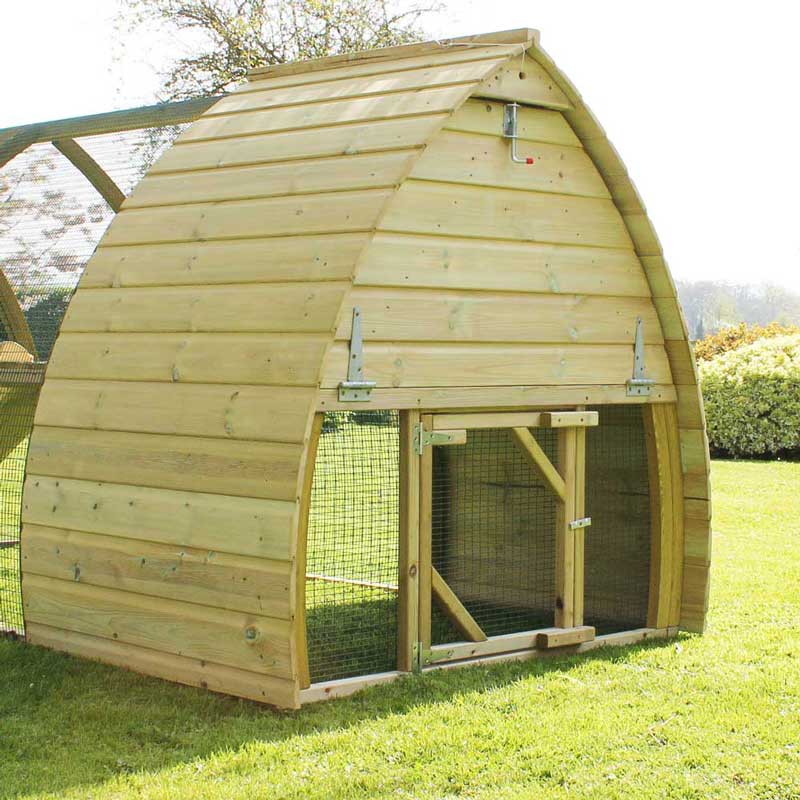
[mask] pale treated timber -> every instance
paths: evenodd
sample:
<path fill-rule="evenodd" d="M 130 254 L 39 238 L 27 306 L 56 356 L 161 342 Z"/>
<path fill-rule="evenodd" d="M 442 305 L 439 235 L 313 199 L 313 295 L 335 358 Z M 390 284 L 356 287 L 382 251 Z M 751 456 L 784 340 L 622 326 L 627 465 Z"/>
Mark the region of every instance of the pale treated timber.
<path fill-rule="evenodd" d="M 382 388 L 418 388 L 527 385 L 540 386 L 601 384 L 624 384 L 632 372 L 632 346 L 628 345 L 572 345 L 556 346 L 519 344 L 419 343 L 371 343 L 367 338 L 364 345 L 365 373 Z M 335 342 L 323 367 L 322 388 L 336 388 L 347 370 L 349 350 L 346 342 Z M 649 376 L 658 384 L 670 384 L 669 368 L 663 346 L 645 346 L 645 356 Z"/>
<path fill-rule="evenodd" d="M 214 385 L 121 381 L 117 382 L 103 381 L 63 380 L 51 377 L 42 389 L 36 413 L 37 425 L 117 431 L 294 443 L 303 443 L 309 410 L 314 400 L 314 390 L 310 388 L 238 385 Z"/>
<path fill-rule="evenodd" d="M 368 241 L 367 234 L 331 234 L 326 235 L 227 241 L 122 246 L 97 250 L 81 280 L 81 289 L 145 287 L 151 286 L 230 285 L 236 284 L 341 281 L 349 280 L 356 260 Z"/>
<path fill-rule="evenodd" d="M 646 345 L 662 344 L 663 339 L 652 302 L 649 298 L 612 298 L 577 295 L 444 290 L 446 289 L 376 288 L 361 286 L 353 289 L 348 301 L 360 308 L 365 339 L 370 341 L 467 342 L 505 342 L 565 344 L 630 344 L 634 338 L 637 317 L 643 319 Z M 338 340 L 349 340 L 352 315 L 345 315 L 335 332 Z"/>
<path fill-rule="evenodd" d="M 399 576 L 397 665 L 399 670 L 408 672 L 417 668 L 415 653 L 419 640 L 420 521 L 420 461 L 414 450 L 414 429 L 420 422 L 419 411 L 400 412 L 399 493 L 400 497 L 399 520 Z"/>
<path fill-rule="evenodd" d="M 517 135 L 520 140 L 531 141 L 580 148 L 582 143 L 559 111 L 527 107 L 523 105 L 519 107 L 517 114 Z M 504 108 L 505 104 L 501 102 L 470 98 L 446 121 L 445 128 L 449 130 L 493 136 L 499 136 L 502 132 Z"/>
<path fill-rule="evenodd" d="M 541 649 L 551 649 L 577 645 L 593 640 L 595 637 L 595 628 L 591 626 L 578 625 L 574 627 L 562 629 L 554 629 L 547 631 L 541 631 L 536 634 L 536 646 Z"/>
<path fill-rule="evenodd" d="M 424 447 L 419 458 L 419 573 L 418 583 L 419 592 L 417 629 L 420 647 L 423 652 L 431 647 L 431 612 L 433 588 L 432 541 L 432 525 L 433 503 L 432 489 L 433 475 L 433 447 Z M 432 430 L 433 418 L 428 413 L 420 416 L 420 425 L 427 430 Z"/>
<path fill-rule="evenodd" d="M 576 428 L 562 428 L 558 434 L 558 471 L 564 483 L 564 491 L 560 496 L 561 502 L 557 505 L 556 516 L 555 589 L 556 596 L 555 628 L 572 628 L 575 624 L 575 532 L 570 527 L 570 522 L 576 518 L 576 501 L 575 488 L 577 477 L 578 456 L 577 451 L 578 442 Z"/>
<path fill-rule="evenodd" d="M 34 474 L 29 468 L 23 497 L 22 514 L 24 523 L 116 536 L 133 540 L 159 542 L 177 548 L 185 547 L 236 554 L 262 559 L 291 560 L 294 556 L 291 527 L 295 511 L 295 501 L 269 500 L 211 494 L 194 491 L 179 491 L 130 485 L 78 480 L 62 477 L 51 478 Z"/>
<path fill-rule="evenodd" d="M 425 149 L 410 174 L 412 179 L 444 182 L 504 189 L 511 189 L 599 198 L 610 198 L 609 191 L 588 155 L 580 148 L 521 140 L 517 147 L 525 156 L 534 158 L 534 164 L 526 166 L 513 163 L 510 156 L 510 140 L 501 136 L 502 128 L 498 128 L 491 136 L 445 130 L 438 134 Z"/>
<path fill-rule="evenodd" d="M 324 420 L 324 413 L 315 413 L 311 427 L 302 473 L 302 479 L 296 541 L 296 557 L 294 566 L 295 588 L 295 610 L 294 631 L 298 684 L 300 688 L 306 688 L 311 684 L 308 656 L 308 647 L 306 617 L 306 591 L 308 540 L 308 528 L 311 498 L 318 446 Z"/>
<path fill-rule="evenodd" d="M 324 282 L 320 283 L 274 283 L 259 285 L 155 287 L 119 289 L 83 289 L 77 292 L 64 318 L 61 329 L 65 332 L 147 332 L 209 332 L 323 333 L 332 330 L 347 287 L 344 282 Z"/>
<path fill-rule="evenodd" d="M 27 573 L 23 577 L 23 594 L 25 617 L 30 622 L 127 643 L 135 646 L 161 650 L 176 655 L 200 659 L 283 678 L 292 678 L 290 652 L 291 622 L 255 615 L 96 587 L 68 581 L 56 580 Z"/>
<path fill-rule="evenodd" d="M 441 609 L 457 630 L 461 633 L 470 641 L 477 642 L 486 640 L 486 635 L 437 570 L 432 565 L 431 570 L 432 581 L 431 585 L 433 597 L 437 600 Z"/>
<path fill-rule="evenodd" d="M 282 64 L 274 64 L 256 68 L 247 74 L 251 80 L 269 79 L 280 76 L 295 75 L 309 75 L 311 80 L 317 80 L 319 72 L 353 65 L 370 67 L 388 62 L 391 69 L 403 64 L 408 59 L 424 56 L 448 58 L 451 53 L 461 53 L 468 54 L 490 48 L 500 54 L 518 53 L 528 47 L 539 35 L 534 29 L 522 28 L 487 34 L 475 35 L 359 51 Z"/>
<path fill-rule="evenodd" d="M 415 149 L 362 155 L 345 155 L 337 157 L 250 166 L 211 169 L 189 173 L 185 172 L 147 176 L 137 186 L 126 203 L 126 209 L 146 207 L 262 198 L 387 187 L 397 184 L 408 171 L 416 156 Z"/>
<path fill-rule="evenodd" d="M 492 76 L 483 81 L 475 90 L 475 96 L 521 103 L 559 110 L 566 110 L 572 107 L 570 101 L 543 67 L 523 54 L 519 57 L 506 60 L 502 67 Z"/>
<path fill-rule="evenodd" d="M 491 46 L 456 47 L 417 55 L 406 55 L 393 58 L 384 54 L 379 58 L 366 59 L 361 62 L 344 60 L 337 64 L 332 64 L 320 69 L 307 69 L 294 72 L 281 72 L 273 74 L 268 71 L 277 65 L 255 69 L 248 74 L 249 82 L 237 88 L 236 94 L 262 90 L 266 87 L 272 88 L 318 84 L 372 75 L 377 76 L 387 73 L 394 74 L 410 70 L 497 58 L 510 55 L 519 51 L 521 45 L 503 47 L 495 45 Z M 300 67 L 300 62 L 294 62 L 294 68 Z M 312 62 L 301 62 L 306 65 Z"/>
<path fill-rule="evenodd" d="M 407 180 L 397 192 L 379 227 L 384 231 L 563 244 L 604 247 L 630 248 L 632 243 L 621 217 L 610 199 L 580 197 L 431 182 Z"/>
<path fill-rule="evenodd" d="M 60 152 L 80 171 L 106 202 L 114 213 L 119 211 L 125 199 L 125 195 L 108 174 L 92 156 L 73 139 L 69 138 L 55 139 L 52 144 Z"/>
<path fill-rule="evenodd" d="M 461 84 L 447 87 L 408 91 L 379 96 L 328 101 L 305 106 L 293 106 L 265 113 L 260 111 L 244 112 L 227 116 L 202 118 L 183 133 L 175 146 L 190 142 L 317 127 L 359 121 L 369 121 L 407 116 L 449 112 L 460 104 L 474 86 L 474 82 L 466 82 Z"/>
<path fill-rule="evenodd" d="M 248 91 L 235 92 L 219 102 L 204 118 L 257 110 L 271 110 L 278 113 L 291 106 L 309 106 L 315 103 L 374 96 L 383 96 L 397 93 L 481 80 L 502 64 L 502 56 L 494 55 L 482 60 L 409 69 L 377 75 L 357 76 L 347 76 L 320 83 L 310 83 L 288 87 L 271 85 L 267 80 L 256 86 L 248 86 Z"/>
<path fill-rule="evenodd" d="M 245 698 L 286 708 L 299 708 L 299 699 L 295 682 L 207 661 L 163 652 L 158 650 L 131 645 L 118 641 L 28 622 L 26 626 L 26 639 L 31 644 L 69 653 L 143 674 L 216 692 Z"/>
<path fill-rule="evenodd" d="M 391 287 L 426 288 L 588 295 L 616 297 L 648 297 L 650 292 L 634 251 L 629 249 L 588 247 L 530 242 L 513 242 L 412 234 L 393 234 L 377 232 L 363 256 L 355 276 L 356 285 Z M 488 259 L 502 265 L 502 269 L 486 269 Z"/>
<path fill-rule="evenodd" d="M 48 367 L 48 377 L 105 381 L 119 380 L 194 383 L 314 386 L 327 343 L 325 337 L 316 335 L 203 333 L 145 333 L 123 334 L 62 332 Z"/>
<path fill-rule="evenodd" d="M 445 413 L 433 415 L 433 431 L 452 429 L 482 429 L 520 427 L 527 428 L 540 426 L 541 412 L 483 412 L 479 413 Z"/>
<path fill-rule="evenodd" d="M 542 412 L 540 425 L 543 427 L 552 428 L 575 427 L 591 427 L 599 425 L 599 412 L 577 410 L 572 411 Z"/>
<path fill-rule="evenodd" d="M 298 160 L 351 155 L 423 146 L 432 136 L 446 118 L 445 111 L 420 116 L 364 122 L 357 121 L 325 127 L 253 134 L 219 140 L 183 144 L 167 150 L 148 172 L 149 176 L 198 170 L 294 161 Z"/>
<path fill-rule="evenodd" d="M 574 579 L 573 602 L 573 626 L 578 627 L 583 626 L 584 615 L 585 576 L 587 568 L 585 561 L 585 541 L 586 529 L 578 528 L 573 532 L 574 542 Z M 586 486 L 586 445 L 587 431 L 586 427 L 580 425 L 573 428 L 575 439 L 576 456 L 575 460 L 574 505 L 574 519 L 583 519 L 586 514 L 585 506 Z M 585 414 L 591 412 L 580 411 Z M 595 630 L 592 629 L 592 638 Z M 592 568 L 591 563 L 588 568 Z"/>
<path fill-rule="evenodd" d="M 331 193 L 212 203 L 201 203 L 185 206 L 149 208 L 124 210 L 115 217 L 103 240 L 103 247 L 123 245 L 179 242 L 360 231 L 372 229 L 378 209 L 390 195 L 385 189 Z"/>
<path fill-rule="evenodd" d="M 182 601 L 281 619 L 290 619 L 290 586 L 291 562 L 272 561 L 205 550 L 39 526 L 28 523 L 23 526 L 21 561 L 24 574 L 33 574 L 154 597 Z"/>
<path fill-rule="evenodd" d="M 467 386 L 448 388 L 413 388 L 399 389 L 381 388 L 373 390 L 370 399 L 370 408 L 381 409 L 414 408 L 432 410 L 450 410 L 456 408 L 492 408 L 561 407 L 580 404 L 644 404 L 676 401 L 675 387 L 667 385 L 653 385 L 650 396 L 628 397 L 625 384 L 614 386 L 600 384 L 592 386 L 554 386 L 540 385 L 495 387 Z M 317 409 L 322 410 L 350 410 L 353 403 L 338 402 L 338 389 L 324 389 L 319 392 Z"/>
<path fill-rule="evenodd" d="M 534 437 L 526 427 L 512 427 L 512 435 L 531 464 L 543 478 L 562 503 L 566 501 L 567 485 L 565 480 L 544 452 Z"/>
<path fill-rule="evenodd" d="M 208 438 L 84 430 L 35 426 L 29 447 L 28 470 L 33 475 L 94 481 L 103 481 L 161 488 L 293 501 L 296 494 L 296 481 L 303 445 L 267 442 L 230 441 Z"/>
<path fill-rule="evenodd" d="M 476 658 L 466 657 L 462 660 L 436 662 L 425 666 L 424 671 L 486 665 L 508 661 L 519 661 L 542 658 L 562 657 L 566 654 L 572 655 L 588 652 L 601 647 L 628 646 L 651 640 L 665 639 L 675 635 L 676 629 L 672 628 L 660 630 L 645 628 L 625 632 L 598 636 L 594 639 L 571 647 L 567 650 L 541 650 L 534 647 L 522 648 L 509 652 L 504 651 L 495 655 L 482 655 Z M 300 702 L 304 704 L 329 699 L 348 696 L 367 688 L 391 682 L 406 674 L 399 671 L 393 671 L 360 678 L 337 680 L 312 685 L 309 689 L 300 692 Z M 468 645 L 478 648 L 482 643 Z M 531 634 L 525 634 L 529 639 Z"/>

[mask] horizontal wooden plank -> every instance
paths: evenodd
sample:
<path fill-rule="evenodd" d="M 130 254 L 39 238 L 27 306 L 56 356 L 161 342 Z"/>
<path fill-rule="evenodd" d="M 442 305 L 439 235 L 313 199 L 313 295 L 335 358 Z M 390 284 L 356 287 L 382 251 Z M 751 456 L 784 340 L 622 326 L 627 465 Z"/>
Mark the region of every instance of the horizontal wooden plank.
<path fill-rule="evenodd" d="M 29 448 L 28 469 L 30 474 L 164 488 L 283 500 L 295 500 L 298 468 L 303 449 L 301 445 L 278 443 L 233 441 L 207 438 L 53 428 L 39 425 L 34 429 Z"/>
<path fill-rule="evenodd" d="M 422 409 L 431 411 L 464 408 L 501 408 L 560 407 L 583 404 L 644 404 L 666 402 L 675 402 L 675 388 L 670 385 L 654 385 L 648 396 L 632 397 L 627 395 L 625 384 L 613 385 L 582 385 L 544 386 L 540 385 L 447 387 L 441 388 L 381 388 L 373 390 L 370 397 L 370 409 Z M 338 401 L 338 389 L 331 388 L 321 390 L 318 397 L 318 410 L 352 410 L 352 403 Z"/>
<path fill-rule="evenodd" d="M 125 203 L 125 209 L 154 206 L 261 198 L 273 196 L 301 195 L 322 192 L 365 189 L 396 185 L 407 174 L 418 153 L 414 149 L 361 155 L 345 155 L 329 158 L 237 167 L 220 167 L 193 172 L 185 172 L 146 176 L 136 187 Z"/>
<path fill-rule="evenodd" d="M 318 336 L 295 336 L 284 334 L 173 334 L 165 333 L 117 334 L 75 333 L 62 332 L 52 354 L 48 369 L 48 378 L 74 378 L 102 380 L 155 381 L 202 383 L 311 386 L 316 383 L 328 337 Z"/>
<path fill-rule="evenodd" d="M 103 588 L 29 574 L 23 576 L 25 616 L 30 622 L 145 647 L 191 658 L 196 658 L 284 678 L 292 678 L 290 622 L 265 617 Z"/>
<path fill-rule="evenodd" d="M 176 146 L 189 142 L 279 131 L 309 128 L 352 122 L 362 122 L 406 116 L 448 112 L 457 106 L 469 93 L 475 82 L 467 82 L 459 85 L 425 90 L 417 90 L 360 98 L 337 100 L 277 109 L 269 112 L 253 111 L 218 117 L 202 117 L 183 132 L 176 142 Z"/>
<path fill-rule="evenodd" d="M 343 299 L 350 283 L 342 282 L 301 283 L 272 283 L 266 284 L 90 289 L 78 289 L 62 322 L 62 331 L 81 332 L 264 332 L 308 333 L 332 331 Z"/>
<path fill-rule="evenodd" d="M 485 413 L 447 413 L 434 415 L 432 419 L 432 429 L 436 431 L 463 428 L 470 430 L 479 429 L 522 427 L 539 427 L 541 420 L 541 412 L 520 412 L 516 413 L 500 412 L 487 412 Z"/>
<path fill-rule="evenodd" d="M 27 524 L 23 527 L 21 553 L 22 572 L 150 596 L 158 597 L 287 620 L 292 617 L 290 606 L 291 561 L 272 561 L 190 548 Z"/>
<path fill-rule="evenodd" d="M 51 379 L 43 388 L 37 410 L 36 424 L 48 426 L 224 438 L 229 439 L 301 443 L 304 439 L 316 392 L 312 388 L 237 386 L 124 381 L 109 382 Z"/>
<path fill-rule="evenodd" d="M 47 477 L 28 472 L 23 498 L 22 513 L 24 523 L 97 533 L 143 541 L 161 542 L 166 545 L 285 561 L 295 557 L 292 529 L 296 506 L 294 501 L 257 499 L 189 491 L 178 491 L 129 485 Z"/>
<path fill-rule="evenodd" d="M 643 319 L 646 344 L 659 344 L 663 341 L 657 317 L 650 298 L 612 298 L 577 295 L 494 293 L 465 291 L 375 288 L 360 287 L 353 290 L 347 302 L 360 307 L 363 337 L 369 341 L 514 342 L 583 343 L 634 343 L 637 317 Z M 336 338 L 349 340 L 352 321 L 352 314 L 342 314 Z"/>
<path fill-rule="evenodd" d="M 536 638 L 536 647 L 543 649 L 549 649 L 576 645 L 591 641 L 595 638 L 595 628 L 591 626 L 577 626 L 577 627 L 561 629 L 552 629 L 537 633 Z"/>
<path fill-rule="evenodd" d="M 262 91 L 266 87 L 300 86 L 311 83 L 316 84 L 368 75 L 395 74 L 403 71 L 428 67 L 441 66 L 510 55 L 519 51 L 520 46 L 496 46 L 481 47 L 477 45 L 469 47 L 449 47 L 413 56 L 375 57 L 354 62 L 343 58 L 339 65 L 331 64 L 323 69 L 307 69 L 292 73 L 281 72 L 275 75 L 275 65 L 271 65 L 251 71 L 248 75 L 249 82 L 237 88 L 236 92 Z M 293 64 L 280 65 L 284 70 L 292 66 L 296 69 L 300 66 L 300 61 Z M 307 67 L 310 62 L 301 62 Z"/>
<path fill-rule="evenodd" d="M 475 345 L 463 344 L 371 343 L 367 340 L 364 345 L 365 374 L 368 379 L 377 381 L 379 387 L 461 387 L 490 386 L 589 384 L 624 384 L 632 372 L 632 347 L 628 345 L 576 345 L 561 347 L 542 345 Z M 345 375 L 349 354 L 347 343 L 341 341 L 332 347 L 324 368 L 322 387 L 335 388 Z M 659 383 L 669 383 L 669 369 L 663 346 L 646 346 L 646 363 L 649 376 Z"/>
<path fill-rule="evenodd" d="M 519 140 L 525 140 L 577 147 L 581 147 L 580 141 L 562 114 L 558 111 L 520 106 L 517 113 L 517 132 Z M 505 104 L 501 102 L 471 98 L 458 109 L 447 122 L 445 128 L 452 130 L 497 136 L 502 133 L 504 108 Z"/>
<path fill-rule="evenodd" d="M 158 243 L 162 242 L 246 238 L 359 231 L 368 230 L 374 225 L 377 215 L 391 192 L 384 190 L 359 191 L 214 203 L 202 203 L 184 206 L 122 210 L 115 218 L 102 240 L 103 246 Z"/>
<path fill-rule="evenodd" d="M 576 195 L 599 198 L 610 198 L 610 193 L 589 156 L 580 148 L 534 142 L 519 143 L 518 149 L 521 156 L 535 158 L 534 164 L 522 165 L 511 161 L 511 140 L 499 136 L 500 130 L 491 136 L 445 130 L 435 136 L 414 166 L 410 176 L 416 179 L 448 182 L 481 186 Z"/>
<path fill-rule="evenodd" d="M 356 275 L 356 283 L 363 285 L 496 290 L 618 296 L 649 297 L 649 289 L 637 257 L 632 250 L 531 243 L 515 243 L 435 236 L 419 236 L 378 232 L 365 252 Z M 503 266 L 498 269 L 486 269 L 488 261 Z"/>
<path fill-rule="evenodd" d="M 542 66 L 524 55 L 508 60 L 493 76 L 483 81 L 474 92 L 475 96 L 492 98 L 557 109 L 571 109 L 572 104 L 553 79 Z"/>
<path fill-rule="evenodd" d="M 206 690 L 242 697 L 287 708 L 298 708 L 299 700 L 295 682 L 209 662 L 203 659 L 193 659 L 121 642 L 29 622 L 26 626 L 26 638 L 29 643 L 91 659 L 162 679 L 199 687 Z"/>
<path fill-rule="evenodd" d="M 543 427 L 555 428 L 574 427 L 584 427 L 597 426 L 599 423 L 599 412 L 595 411 L 559 411 L 555 412 L 543 412 L 541 416 L 541 423 Z"/>
<path fill-rule="evenodd" d="M 269 80 L 247 86 L 248 91 L 235 92 L 219 101 L 204 115 L 204 119 L 215 116 L 248 111 L 272 109 L 276 112 L 290 106 L 424 89 L 473 81 L 480 81 L 503 62 L 495 55 L 487 59 L 462 63 L 429 66 L 365 76 L 342 76 L 320 83 L 308 83 L 290 86 L 273 86 Z"/>
<path fill-rule="evenodd" d="M 198 285 L 308 281 L 348 280 L 353 272 L 355 262 L 368 241 L 367 234 L 331 234 L 322 236 L 298 236 L 294 237 L 113 247 L 109 248 L 100 247 L 88 263 L 80 284 L 81 289 L 96 288 L 121 288 L 146 286 Z"/>
<path fill-rule="evenodd" d="M 620 216 L 611 200 L 532 192 L 506 190 L 409 180 L 402 185 L 389 206 L 379 228 L 386 231 L 544 242 L 627 248 L 631 243 Z"/>
<path fill-rule="evenodd" d="M 185 171 L 335 156 L 418 147 L 426 143 L 446 118 L 446 113 L 440 113 L 416 117 L 353 123 L 329 127 L 254 135 L 184 144 L 167 149 L 148 172 L 149 176 L 172 171 Z"/>

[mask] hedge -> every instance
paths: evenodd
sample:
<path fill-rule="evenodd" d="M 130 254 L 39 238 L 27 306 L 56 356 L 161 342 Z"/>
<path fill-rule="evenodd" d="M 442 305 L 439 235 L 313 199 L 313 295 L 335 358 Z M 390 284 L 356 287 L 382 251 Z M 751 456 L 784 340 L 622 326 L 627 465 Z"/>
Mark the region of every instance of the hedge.
<path fill-rule="evenodd" d="M 735 326 L 727 327 L 696 342 L 694 346 L 695 357 L 698 362 L 712 359 L 722 354 L 762 339 L 789 335 L 800 334 L 800 328 L 794 325 L 785 325 L 773 322 L 765 326 L 755 324 L 748 326 L 745 322 Z"/>
<path fill-rule="evenodd" d="M 792 455 L 800 454 L 800 334 L 757 341 L 698 364 L 706 413 L 709 439 L 712 449 L 736 457 Z"/>

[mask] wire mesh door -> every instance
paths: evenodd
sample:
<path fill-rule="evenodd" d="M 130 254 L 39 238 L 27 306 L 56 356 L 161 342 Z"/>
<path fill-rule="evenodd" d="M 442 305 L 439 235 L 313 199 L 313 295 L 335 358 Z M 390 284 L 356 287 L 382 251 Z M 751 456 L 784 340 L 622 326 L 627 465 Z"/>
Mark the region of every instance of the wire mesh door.
<path fill-rule="evenodd" d="M 533 413 L 521 414 L 432 415 L 422 417 L 420 544 L 420 646 L 424 663 L 534 647 L 537 632 L 558 628 L 578 629 L 582 622 L 583 550 L 583 507 L 585 464 L 585 429 L 598 415 L 569 412 L 561 415 Z"/>

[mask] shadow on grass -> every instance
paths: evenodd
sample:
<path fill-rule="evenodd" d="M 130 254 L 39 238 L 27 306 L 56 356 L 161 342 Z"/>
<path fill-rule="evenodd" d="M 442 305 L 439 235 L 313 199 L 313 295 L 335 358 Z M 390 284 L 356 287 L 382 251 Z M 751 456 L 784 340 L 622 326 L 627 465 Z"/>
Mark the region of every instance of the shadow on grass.
<path fill-rule="evenodd" d="M 567 671 L 589 659 L 624 663 L 641 650 L 666 646 L 664 639 L 626 647 L 601 648 L 586 654 L 429 672 L 365 690 L 354 697 L 311 705 L 297 712 L 284 712 L 262 705 L 181 686 L 9 640 L 0 640 L 0 749 L 3 765 L 0 796 L 7 798 L 97 784 L 123 773 L 156 771 L 204 758 L 220 751 L 235 750 L 251 742 L 273 742 L 355 726 L 362 722 L 412 711 L 415 707 L 445 702 L 464 693 L 492 690 L 531 677 Z"/>

